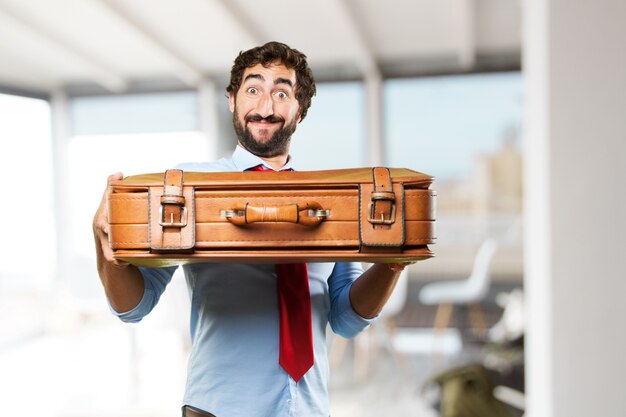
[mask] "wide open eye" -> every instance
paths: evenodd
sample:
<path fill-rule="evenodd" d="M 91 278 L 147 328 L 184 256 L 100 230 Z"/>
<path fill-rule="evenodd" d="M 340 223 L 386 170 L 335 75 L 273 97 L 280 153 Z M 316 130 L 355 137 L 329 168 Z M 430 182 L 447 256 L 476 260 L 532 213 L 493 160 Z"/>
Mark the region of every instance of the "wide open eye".
<path fill-rule="evenodd" d="M 248 87 L 246 90 L 247 93 L 250 94 L 254 95 L 258 94 L 258 89 L 255 87 Z"/>
<path fill-rule="evenodd" d="M 274 93 L 275 97 L 279 100 L 285 100 L 289 98 L 289 96 L 286 91 L 280 90 Z"/>

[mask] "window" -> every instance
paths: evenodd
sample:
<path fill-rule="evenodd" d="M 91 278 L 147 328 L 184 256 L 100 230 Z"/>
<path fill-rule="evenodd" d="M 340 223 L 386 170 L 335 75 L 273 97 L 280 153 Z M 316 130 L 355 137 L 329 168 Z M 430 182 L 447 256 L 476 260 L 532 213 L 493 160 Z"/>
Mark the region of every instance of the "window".
<path fill-rule="evenodd" d="M 522 182 L 521 126 L 522 122 L 522 75 L 518 72 L 428 77 L 386 81 L 384 91 L 384 120 L 386 140 L 387 164 L 414 169 L 435 176 L 434 188 L 437 192 L 437 227 L 438 243 L 434 247 L 440 256 L 424 264 L 423 268 L 433 270 L 428 273 L 462 274 L 469 270 L 474 252 L 478 244 L 487 237 L 496 237 L 508 244 L 499 253 L 494 274 L 505 274 L 520 278 L 522 271 L 521 238 Z"/>
<path fill-rule="evenodd" d="M 50 135 L 50 111 L 48 103 L 44 100 L 6 95 L 0 94 L 0 112 L 2 119 L 0 126 L 0 138 L 2 138 L 2 152 L 0 152 L 0 164 L 5 182 L 3 185 L 4 193 L 0 207 L 0 217 L 2 221 L 2 239 L 0 239 L 0 252 L 3 260 L 0 264 L 0 286 L 7 288 L 17 287 L 25 289 L 43 289 L 50 281 L 55 255 L 54 222 L 52 192 L 53 187 L 52 154 Z"/>
<path fill-rule="evenodd" d="M 74 134 L 65 146 L 67 162 L 65 179 L 70 201 L 66 208 L 70 213 L 70 240 L 67 245 L 65 257 L 72 268 L 63 275 L 74 281 L 83 283 L 87 274 L 95 276 L 90 281 L 95 286 L 99 286 L 93 265 L 95 258 L 91 228 L 92 220 L 106 186 L 107 177 L 116 172 L 122 172 L 125 176 L 153 172 L 161 172 L 183 162 L 213 159 L 207 138 L 198 130 L 196 92 L 176 92 L 172 93 L 146 94 L 72 98 L 70 106 Z M 94 288 L 98 293 L 102 293 L 101 288 Z M 75 265 L 86 265 L 82 269 Z"/>
<path fill-rule="evenodd" d="M 291 151 L 298 169 L 307 170 L 350 168 L 365 166 L 367 161 L 367 142 L 365 120 L 366 105 L 363 84 L 355 82 L 347 83 L 320 83 L 317 87 L 317 94 L 313 98 L 311 107 L 305 119 L 298 127 L 292 139 Z"/>

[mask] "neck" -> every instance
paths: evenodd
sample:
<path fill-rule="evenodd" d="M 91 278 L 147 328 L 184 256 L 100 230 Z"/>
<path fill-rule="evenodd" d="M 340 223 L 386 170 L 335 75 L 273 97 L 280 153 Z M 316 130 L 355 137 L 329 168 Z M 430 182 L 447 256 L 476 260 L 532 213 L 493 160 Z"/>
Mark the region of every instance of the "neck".
<path fill-rule="evenodd" d="M 266 157 L 258 155 L 247 148 L 239 140 L 237 145 L 244 149 L 245 149 L 261 158 L 266 166 L 270 167 L 276 170 L 280 170 L 287 162 L 289 155 L 288 147 L 283 154 L 278 155 L 270 157 Z"/>
<path fill-rule="evenodd" d="M 286 155 L 280 155 L 273 157 L 268 158 L 264 157 L 261 157 L 265 164 L 266 165 L 276 170 L 280 170 L 287 162 L 288 158 L 288 154 L 284 154 Z"/>

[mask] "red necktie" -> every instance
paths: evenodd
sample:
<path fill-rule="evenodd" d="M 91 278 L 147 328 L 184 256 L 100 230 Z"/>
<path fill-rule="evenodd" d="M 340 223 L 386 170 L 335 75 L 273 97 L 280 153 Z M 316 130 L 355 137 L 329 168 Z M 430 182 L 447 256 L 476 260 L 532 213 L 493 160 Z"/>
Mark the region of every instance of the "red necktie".
<path fill-rule="evenodd" d="M 311 307 L 307 263 L 294 263 L 292 264 L 277 264 L 275 268 L 277 276 L 278 305 L 280 318 L 279 325 L 280 340 L 279 355 L 279 363 L 297 383 L 302 377 L 314 364 L 314 356 L 311 317 Z M 249 169 L 249 171 L 271 171 L 262 164 Z"/>

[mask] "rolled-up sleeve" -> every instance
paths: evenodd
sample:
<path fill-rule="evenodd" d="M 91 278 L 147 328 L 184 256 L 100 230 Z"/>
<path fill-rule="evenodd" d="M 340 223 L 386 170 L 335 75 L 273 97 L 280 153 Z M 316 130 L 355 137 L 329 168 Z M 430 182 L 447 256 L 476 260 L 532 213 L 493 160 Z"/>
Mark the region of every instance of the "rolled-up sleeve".
<path fill-rule="evenodd" d="M 118 312 L 109 304 L 112 313 L 125 322 L 134 323 L 138 322 L 150 312 L 158 302 L 166 287 L 171 280 L 173 275 L 177 268 L 175 265 L 174 267 L 156 268 L 144 268 L 140 267 L 139 269 L 144 279 L 144 292 L 142 298 L 136 307 L 126 312 Z"/>
<path fill-rule="evenodd" d="M 362 266 L 358 263 L 336 263 L 332 273 L 328 280 L 331 305 L 329 315 L 329 322 L 331 327 L 334 332 L 346 338 L 350 338 L 355 336 L 374 322 L 376 318 L 368 319 L 364 318 L 354 311 L 350 301 L 350 290 L 354 282 L 363 272 Z"/>

